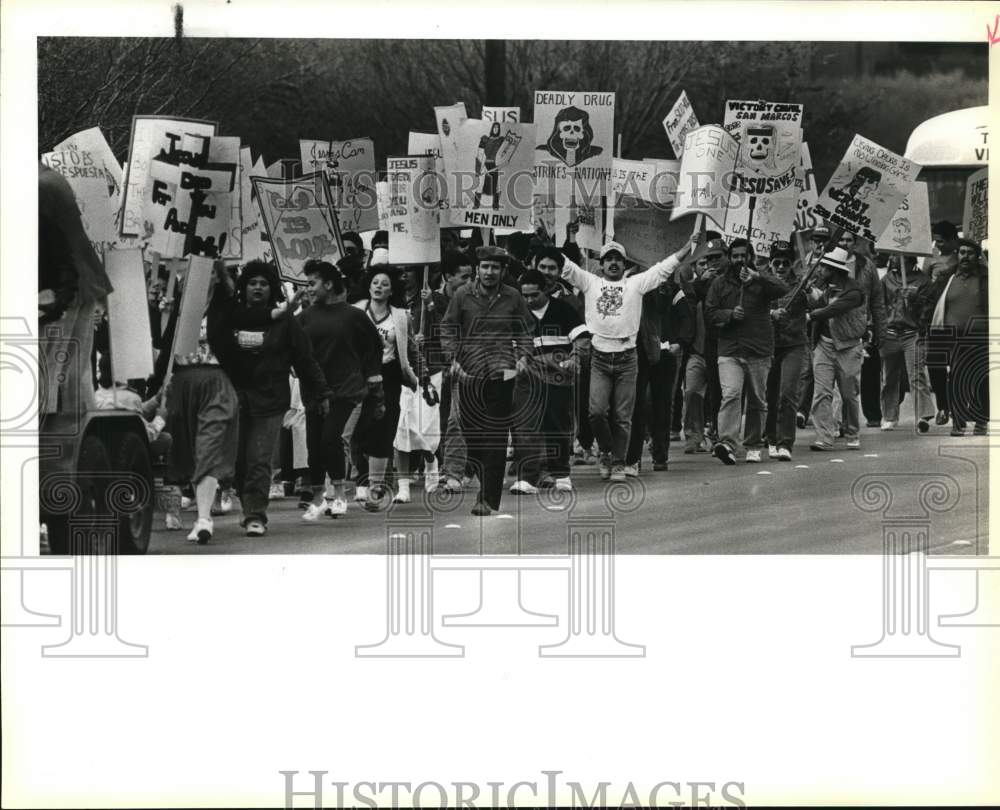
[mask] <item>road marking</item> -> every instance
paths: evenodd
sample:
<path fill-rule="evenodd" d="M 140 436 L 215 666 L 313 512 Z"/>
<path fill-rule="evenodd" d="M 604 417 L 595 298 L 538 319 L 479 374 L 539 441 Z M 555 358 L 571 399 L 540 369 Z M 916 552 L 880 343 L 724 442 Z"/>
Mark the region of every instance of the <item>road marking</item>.
<path fill-rule="evenodd" d="M 761 471 L 756 474 L 758 475 L 771 475 L 773 474 L 769 471 Z"/>
<path fill-rule="evenodd" d="M 505 514 L 498 514 L 495 516 L 499 519 L 514 519 L 512 515 L 504 513 Z"/>
<path fill-rule="evenodd" d="M 460 529 L 462 525 L 458 524 L 448 524 L 443 528 L 450 529 Z"/>
<path fill-rule="evenodd" d="M 844 463 L 844 460 L 842 459 L 832 459 L 831 458 L 830 463 Z"/>
<path fill-rule="evenodd" d="M 959 546 L 971 546 L 973 545 L 972 541 L 962 540 L 957 541 L 953 541 L 952 545 Z"/>
<path fill-rule="evenodd" d="M 795 469 L 808 469 L 809 467 L 808 465 L 800 464 L 795 466 Z"/>
<path fill-rule="evenodd" d="M 879 458 L 878 454 L 865 454 L 864 457 L 867 458 Z"/>

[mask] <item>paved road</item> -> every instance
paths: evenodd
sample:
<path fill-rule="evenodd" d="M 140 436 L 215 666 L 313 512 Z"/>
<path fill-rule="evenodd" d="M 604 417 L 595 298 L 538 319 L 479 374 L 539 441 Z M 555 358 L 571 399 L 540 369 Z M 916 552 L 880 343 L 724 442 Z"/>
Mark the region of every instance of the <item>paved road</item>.
<path fill-rule="evenodd" d="M 801 435 L 792 463 L 773 461 L 727 467 L 710 455 L 685 456 L 674 443 L 669 472 L 646 472 L 622 486 L 599 481 L 596 467 L 574 467 L 573 479 L 578 491 L 570 499 L 561 493 L 519 496 L 505 492 L 499 513 L 484 519 L 470 514 L 476 493 L 431 497 L 429 506 L 419 485 L 413 489 L 414 502 L 372 515 L 352 503 L 346 516 L 304 524 L 294 498 L 272 502 L 268 536 L 248 539 L 238 526 L 238 512 L 216 519 L 213 542 L 203 547 L 188 543 L 185 532 L 165 532 L 162 514 L 157 514 L 149 554 L 226 553 L 302 554 L 379 553 L 385 550 L 387 533 L 433 522 L 434 553 L 566 553 L 568 525 L 590 520 L 614 523 L 617 552 L 628 554 L 842 554 L 881 553 L 884 517 L 926 513 L 930 519 L 931 553 L 968 554 L 987 553 L 988 439 L 979 437 L 950 438 L 947 428 L 934 427 L 922 437 L 906 424 L 891 432 L 863 428 L 861 451 L 848 451 L 841 440 L 834 452 L 809 452 L 810 430 Z M 861 511 L 851 494 L 862 476 L 874 476 L 890 484 L 893 495 L 892 513 Z M 927 513 L 917 504 L 920 487 L 936 479 L 951 491 L 945 512 Z M 194 511 L 181 514 L 185 526 L 191 528 Z"/>

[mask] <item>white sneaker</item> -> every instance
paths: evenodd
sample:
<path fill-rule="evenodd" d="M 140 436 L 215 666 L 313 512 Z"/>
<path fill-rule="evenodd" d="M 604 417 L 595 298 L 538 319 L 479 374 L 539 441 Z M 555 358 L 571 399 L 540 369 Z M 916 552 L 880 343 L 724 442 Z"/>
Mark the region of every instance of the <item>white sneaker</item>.
<path fill-rule="evenodd" d="M 514 483 L 510 488 L 511 493 L 528 495 L 533 494 L 537 494 L 538 488 L 526 481 L 520 480 Z"/>
<path fill-rule="evenodd" d="M 201 545 L 205 545 L 212 536 L 213 532 L 213 520 L 200 517 L 195 523 L 187 538 L 188 542 L 194 542 Z"/>
<path fill-rule="evenodd" d="M 791 451 L 787 448 L 781 447 L 783 448 L 777 448 L 775 456 L 779 461 L 791 461 L 792 459 Z"/>
<path fill-rule="evenodd" d="M 324 514 L 332 518 L 345 515 L 347 511 L 347 502 L 342 498 L 336 498 L 326 501 Z"/>
<path fill-rule="evenodd" d="M 861 447 L 860 439 L 857 438 L 847 439 L 846 445 L 847 449 L 855 450 Z"/>
<path fill-rule="evenodd" d="M 633 464 L 629 465 L 625 465 L 624 470 L 626 477 L 639 477 L 640 473 L 639 464 Z"/>
<path fill-rule="evenodd" d="M 181 509 L 186 510 L 192 508 L 195 500 L 186 496 L 181 496 Z"/>
<path fill-rule="evenodd" d="M 283 484 L 279 483 L 272 483 L 269 490 L 269 501 L 279 500 L 285 497 Z"/>
<path fill-rule="evenodd" d="M 558 491 L 569 492 L 573 491 L 573 486 L 570 477 L 564 477 L 562 478 L 557 478 L 555 481 L 554 489 Z"/>
<path fill-rule="evenodd" d="M 425 463 L 424 478 L 424 490 L 428 493 L 433 493 L 438 487 L 440 483 L 439 463 L 435 457 L 432 462 Z"/>
<path fill-rule="evenodd" d="M 302 520 L 312 522 L 317 521 L 326 512 L 326 504 L 321 504 L 311 503 L 302 515 Z"/>
<path fill-rule="evenodd" d="M 892 421 L 884 420 L 881 424 L 881 431 L 891 431 L 895 428 L 896 422 Z"/>
<path fill-rule="evenodd" d="M 393 498 L 393 503 L 411 503 L 410 485 L 412 483 L 407 479 L 402 479 L 398 481 L 398 491 Z"/>
<path fill-rule="evenodd" d="M 760 463 L 762 459 L 761 451 L 758 449 L 751 449 L 746 451 L 746 463 Z"/>
<path fill-rule="evenodd" d="M 367 501 L 368 497 L 368 487 L 364 486 L 356 486 L 355 490 L 354 501 L 357 502 L 362 502 Z"/>
<path fill-rule="evenodd" d="M 778 457 L 778 449 L 776 445 L 768 445 L 768 453 L 769 457 Z"/>
<path fill-rule="evenodd" d="M 183 528 L 179 517 L 173 514 L 167 513 L 165 516 L 165 528 L 170 531 L 182 530 Z"/>

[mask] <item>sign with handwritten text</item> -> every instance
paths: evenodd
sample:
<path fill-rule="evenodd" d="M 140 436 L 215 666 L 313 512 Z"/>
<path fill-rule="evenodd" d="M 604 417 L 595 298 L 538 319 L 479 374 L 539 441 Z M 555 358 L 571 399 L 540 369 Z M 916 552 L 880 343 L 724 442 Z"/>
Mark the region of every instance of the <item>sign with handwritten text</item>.
<path fill-rule="evenodd" d="M 303 266 L 309 259 L 320 259 L 334 263 L 344 254 L 337 219 L 331 203 L 331 197 L 325 172 L 314 172 L 293 180 L 253 177 L 251 181 L 276 264 L 283 280 L 304 284 Z"/>
<path fill-rule="evenodd" d="M 508 107 L 484 106 L 482 110 L 482 120 L 491 122 L 506 123 L 520 123 L 521 119 L 520 112 L 520 107 Z"/>
<path fill-rule="evenodd" d="M 301 161 L 304 172 L 322 171 L 326 172 L 341 231 L 365 231 L 377 229 L 378 219 L 375 185 L 376 178 L 374 144 L 370 138 L 358 138 L 345 141 L 300 140 Z"/>
<path fill-rule="evenodd" d="M 902 254 L 930 256 L 933 252 L 927 183 L 917 181 L 899 208 L 893 215 L 888 227 L 884 231 L 876 243 L 875 247 L 877 251 Z"/>
<path fill-rule="evenodd" d="M 431 155 L 414 155 L 387 159 L 389 254 L 389 261 L 393 264 L 418 264 L 440 262 L 440 218 L 438 204 L 439 183 L 435 168 L 435 157 Z"/>
<path fill-rule="evenodd" d="M 685 91 L 682 91 L 679 97 L 662 122 L 667 135 L 677 158 L 682 158 L 685 140 L 688 133 L 699 128 L 700 125 Z"/>
<path fill-rule="evenodd" d="M 680 165 L 676 204 L 671 215 L 672 220 L 689 215 L 703 214 L 714 222 L 720 230 L 724 229 L 732 178 L 739 150 L 739 143 L 719 125 L 705 125 L 687 134 Z"/>
<path fill-rule="evenodd" d="M 977 241 L 988 239 L 988 209 L 987 205 L 988 191 L 988 168 L 983 168 L 970 176 L 967 181 L 963 220 L 963 234 L 965 238 Z"/>

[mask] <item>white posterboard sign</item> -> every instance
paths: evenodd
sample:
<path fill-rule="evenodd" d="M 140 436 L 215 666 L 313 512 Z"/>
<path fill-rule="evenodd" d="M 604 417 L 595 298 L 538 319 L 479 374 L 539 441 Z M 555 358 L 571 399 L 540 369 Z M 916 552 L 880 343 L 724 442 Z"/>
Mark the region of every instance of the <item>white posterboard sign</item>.
<path fill-rule="evenodd" d="M 967 180 L 963 219 L 963 236 L 974 241 L 982 241 L 988 239 L 988 168 L 983 168 L 971 175 Z"/>
<path fill-rule="evenodd" d="M 126 165 L 123 183 L 122 208 L 119 219 L 120 235 L 132 237 L 146 236 L 147 229 L 143 218 L 145 198 L 149 188 L 148 175 L 153 158 L 169 151 L 171 143 L 175 143 L 186 134 L 206 136 L 215 135 L 217 124 L 208 121 L 183 118 L 166 118 L 155 116 L 134 116 L 132 126 L 128 161 Z"/>
<path fill-rule="evenodd" d="M 840 227 L 868 241 L 875 242 L 889 224 L 892 217 L 911 190 L 921 166 L 859 135 L 855 135 L 841 162 L 814 206 L 814 212 L 835 227 Z"/>
<path fill-rule="evenodd" d="M 448 179 L 446 175 L 440 136 L 436 133 L 425 133 L 409 131 L 407 155 L 435 155 L 435 171 L 439 178 L 439 199 L 440 227 L 444 228 L 453 227 L 458 227 L 459 223 L 453 219 L 448 192 Z M 380 229 L 386 229 L 386 225 L 382 221 L 382 209 L 380 209 Z"/>
<path fill-rule="evenodd" d="M 929 209 L 928 191 L 926 182 L 914 182 L 913 189 L 893 215 L 889 224 L 875 244 L 876 251 L 923 256 L 933 255 L 933 247 Z"/>
<path fill-rule="evenodd" d="M 813 210 L 818 197 L 818 193 L 808 143 L 803 140 L 801 154 L 800 169 L 795 180 L 799 190 L 796 210 L 795 229 L 801 231 L 811 230 L 819 225 L 821 221 L 815 214 Z"/>
<path fill-rule="evenodd" d="M 414 155 L 404 157 L 388 158 L 387 163 L 387 175 L 389 202 L 389 262 L 393 264 L 426 264 L 440 261 L 440 221 L 438 203 L 438 180 L 435 169 L 435 157 L 431 155 Z"/>
<path fill-rule="evenodd" d="M 508 107 L 484 106 L 482 109 L 482 120 L 490 122 L 507 123 L 512 123 L 516 124 L 521 122 L 520 107 Z"/>
<path fill-rule="evenodd" d="M 683 216 L 702 214 L 713 221 L 720 231 L 724 228 L 730 192 L 730 185 L 739 151 L 739 144 L 723 127 L 716 125 L 706 125 L 688 133 L 680 166 L 676 204 L 670 219 L 677 219 Z"/>
<path fill-rule="evenodd" d="M 319 259 L 335 263 L 342 257 L 343 251 L 337 219 L 331 205 L 327 180 L 325 172 L 315 172 L 293 180 L 253 177 L 251 181 L 261 210 L 261 215 L 271 247 L 272 255 L 282 279 L 296 283 L 304 283 L 303 266 L 309 259 Z"/>
<path fill-rule="evenodd" d="M 204 256 L 191 255 L 188 260 L 188 268 L 184 278 L 184 284 L 180 309 L 176 326 L 173 348 L 174 355 L 186 358 L 197 353 L 204 323 L 210 292 L 214 276 L 214 260 Z"/>
<path fill-rule="evenodd" d="M 378 220 L 375 186 L 376 178 L 374 143 L 370 138 L 357 138 L 345 141 L 299 140 L 303 172 L 326 171 L 328 181 L 341 232 L 350 231 L 362 232 L 376 229 Z"/>
<path fill-rule="evenodd" d="M 689 132 L 698 129 L 700 125 L 685 91 L 682 91 L 677 100 L 662 122 L 668 138 L 677 158 L 682 158 L 686 137 Z"/>
<path fill-rule="evenodd" d="M 448 178 L 460 178 L 460 182 L 449 184 L 451 219 L 462 227 L 477 227 L 525 230 L 530 224 L 534 183 L 534 155 L 535 125 L 503 123 L 468 119 L 460 125 L 457 140 L 459 147 L 452 164 L 445 157 L 445 168 Z"/>
<path fill-rule="evenodd" d="M 153 374 L 153 350 L 142 253 L 140 249 L 110 250 L 105 257 L 105 269 L 114 290 L 107 297 L 110 349 L 115 382 L 140 378 L 144 379 Z"/>

